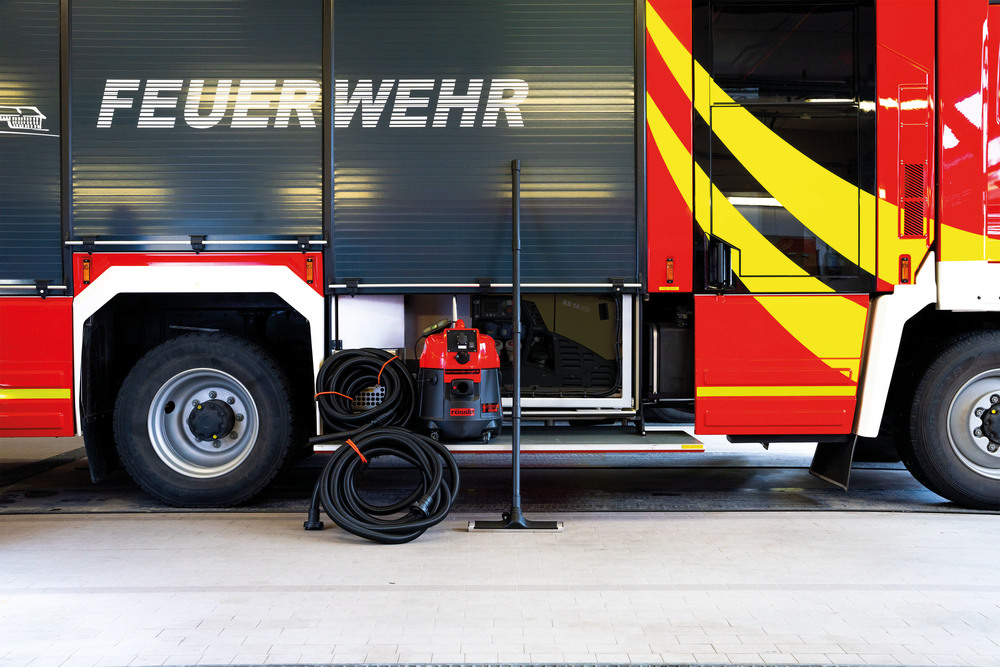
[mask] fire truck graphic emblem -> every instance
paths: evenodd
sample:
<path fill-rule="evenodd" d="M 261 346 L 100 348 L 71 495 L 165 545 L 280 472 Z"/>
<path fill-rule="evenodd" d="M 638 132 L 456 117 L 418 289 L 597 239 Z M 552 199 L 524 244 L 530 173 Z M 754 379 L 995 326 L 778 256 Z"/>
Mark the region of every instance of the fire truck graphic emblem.
<path fill-rule="evenodd" d="M 40 132 L 50 132 L 42 126 L 47 117 L 41 113 L 37 107 L 27 106 L 0 106 L 0 124 L 6 124 L 6 128 L 14 133 L 23 132 L 35 133 Z"/>

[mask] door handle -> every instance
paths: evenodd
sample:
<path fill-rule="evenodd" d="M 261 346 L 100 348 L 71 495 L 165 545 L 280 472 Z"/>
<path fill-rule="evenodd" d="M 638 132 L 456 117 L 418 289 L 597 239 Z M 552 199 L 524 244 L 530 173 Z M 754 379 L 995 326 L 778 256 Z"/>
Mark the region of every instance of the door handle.
<path fill-rule="evenodd" d="M 732 253 L 734 246 L 714 236 L 710 241 L 708 253 L 708 288 L 719 290 L 730 290 L 736 287 L 732 265 Z"/>

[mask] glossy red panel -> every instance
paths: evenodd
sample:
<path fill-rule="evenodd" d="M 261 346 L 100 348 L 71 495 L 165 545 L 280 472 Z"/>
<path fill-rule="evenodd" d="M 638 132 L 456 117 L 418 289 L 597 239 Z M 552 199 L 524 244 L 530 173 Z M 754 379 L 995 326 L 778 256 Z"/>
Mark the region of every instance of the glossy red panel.
<path fill-rule="evenodd" d="M 938 0 L 938 129 L 940 144 L 940 203 L 938 213 L 940 244 L 940 260 L 983 260 L 983 236 L 985 229 L 985 196 L 986 192 L 984 114 L 984 104 L 989 98 L 988 58 L 990 45 L 987 30 L 987 11 L 989 6 L 986 0 Z"/>
<path fill-rule="evenodd" d="M 987 135 L 986 162 L 986 230 L 987 240 L 986 259 L 993 261 L 1000 261 L 1000 5 L 988 5 L 988 14 L 987 43 L 985 49 L 987 80 L 986 85 L 985 124 Z"/>
<path fill-rule="evenodd" d="M 693 212 L 677 184 L 678 179 L 693 182 L 692 160 L 685 156 L 683 174 L 671 173 L 651 128 L 648 124 L 646 133 L 647 267 L 648 290 L 653 293 L 688 292 L 692 289 L 693 263 Z M 692 64 L 690 56 L 692 13 L 690 0 L 658 0 L 647 5 L 667 27 L 672 36 L 681 42 L 687 50 L 684 62 L 667 64 L 649 33 L 646 37 L 646 92 L 656 110 L 666 121 L 665 131 L 673 135 L 667 140 L 680 143 L 690 155 L 692 143 L 693 104 L 675 75 L 682 72 L 690 91 Z M 671 165 L 675 170 L 681 165 Z"/>
<path fill-rule="evenodd" d="M 776 296 L 733 295 L 719 296 L 695 296 L 695 340 L 696 434 L 826 434 L 849 433 L 853 423 L 861 355 L 869 302 L 867 295 L 798 295 Z"/>
<path fill-rule="evenodd" d="M 842 434 L 851 432 L 855 410 L 855 399 L 851 397 L 743 397 L 735 405 L 732 398 L 701 398 L 698 411 L 699 423 L 696 427 L 696 432 L 707 434 L 715 433 L 732 435 L 779 434 L 787 435 L 810 434 Z"/>
<path fill-rule="evenodd" d="M 0 297 L 0 436 L 69 436 L 74 434 L 72 391 L 73 381 L 72 314 L 72 299 L 67 297 Z"/>
<path fill-rule="evenodd" d="M 0 437 L 66 437 L 75 435 L 75 430 L 71 400 L 35 400 L 24 399 L 15 401 L 0 401 Z"/>
<path fill-rule="evenodd" d="M 79 253 L 74 255 L 73 274 L 76 293 L 80 293 L 102 273 L 112 266 L 148 266 L 173 263 L 196 263 L 208 266 L 287 266 L 305 282 L 309 283 L 317 293 L 323 294 L 322 253 L 206 253 L 195 255 L 188 253 L 101 253 L 87 254 Z M 85 281 L 85 262 L 89 262 L 89 282 Z M 307 278 L 312 271 L 312 279 Z M 164 286 L 167 292 L 169 286 Z"/>
<path fill-rule="evenodd" d="M 934 134 L 935 46 L 935 0 L 880 0 L 877 5 L 877 112 L 878 143 L 877 160 L 878 196 L 887 206 L 880 204 L 878 211 L 878 290 L 885 291 L 905 282 L 900 258 L 908 255 L 911 268 L 918 268 L 934 238 L 935 166 Z"/>

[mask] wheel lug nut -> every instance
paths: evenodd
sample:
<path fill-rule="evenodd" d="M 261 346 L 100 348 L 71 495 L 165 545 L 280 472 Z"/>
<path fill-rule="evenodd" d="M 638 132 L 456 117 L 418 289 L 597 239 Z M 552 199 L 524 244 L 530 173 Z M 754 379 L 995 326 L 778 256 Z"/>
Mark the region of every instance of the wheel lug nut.
<path fill-rule="evenodd" d="M 217 392 L 213 391 L 210 391 L 209 393 L 209 397 L 213 399 L 215 399 L 217 396 Z"/>
<path fill-rule="evenodd" d="M 985 409 L 983 408 L 977 408 L 975 411 L 975 416 L 977 417 L 981 417 L 985 413 Z"/>
<path fill-rule="evenodd" d="M 199 401 L 196 399 L 192 401 L 192 405 L 193 407 L 197 407 L 199 405 Z"/>
<path fill-rule="evenodd" d="M 241 414 L 237 414 L 236 417 L 235 416 L 237 422 L 242 422 L 244 418 L 245 417 Z"/>
<path fill-rule="evenodd" d="M 235 398 L 231 396 L 227 398 L 227 403 L 231 405 L 235 403 Z"/>
<path fill-rule="evenodd" d="M 998 449 L 998 445 L 995 443 L 990 443 L 987 447 L 988 451 L 991 453 L 996 453 Z"/>
<path fill-rule="evenodd" d="M 231 431 L 229 435 L 230 439 L 235 439 L 239 436 L 238 435 L 235 431 Z"/>
<path fill-rule="evenodd" d="M 219 440 L 214 440 L 213 443 L 213 447 L 219 449 L 217 448 L 221 448 L 222 444 Z"/>
<path fill-rule="evenodd" d="M 983 436 L 983 432 L 981 428 L 976 428 L 973 432 L 975 437 L 981 437 Z"/>
<path fill-rule="evenodd" d="M 990 400 L 991 404 L 995 404 L 1000 403 L 1000 395 L 995 394 L 990 396 Z"/>

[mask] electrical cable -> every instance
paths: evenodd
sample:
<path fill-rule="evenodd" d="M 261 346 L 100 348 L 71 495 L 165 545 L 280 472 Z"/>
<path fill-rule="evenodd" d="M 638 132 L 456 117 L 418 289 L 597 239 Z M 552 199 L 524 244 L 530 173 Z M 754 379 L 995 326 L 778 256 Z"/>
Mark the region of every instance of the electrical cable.
<path fill-rule="evenodd" d="M 308 530 L 322 529 L 323 525 L 319 518 L 319 506 L 341 528 L 361 537 L 384 544 L 402 544 L 416 539 L 428 528 L 440 523 L 450 511 L 459 490 L 459 471 L 455 459 L 445 446 L 427 437 L 396 427 L 370 429 L 346 442 L 350 447 L 342 446 L 333 454 L 321 473 L 313 492 L 308 517 L 303 526 Z M 421 481 L 411 494 L 401 501 L 385 505 L 377 505 L 363 500 L 356 487 L 357 479 L 370 461 L 380 456 L 395 456 L 415 467 L 421 473 Z"/>
<path fill-rule="evenodd" d="M 389 426 L 405 426 L 413 418 L 416 407 L 416 390 L 413 377 L 399 358 L 381 349 L 365 348 L 337 352 L 325 361 L 317 375 L 316 398 L 322 420 L 334 432 L 310 439 L 312 445 L 350 438 L 369 428 Z M 385 387 L 385 394 L 380 402 L 363 410 L 353 409 L 352 404 L 360 394 L 373 388 Z"/>

